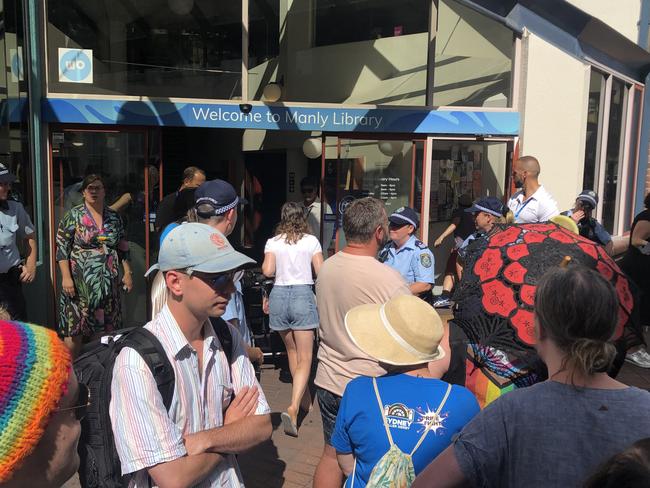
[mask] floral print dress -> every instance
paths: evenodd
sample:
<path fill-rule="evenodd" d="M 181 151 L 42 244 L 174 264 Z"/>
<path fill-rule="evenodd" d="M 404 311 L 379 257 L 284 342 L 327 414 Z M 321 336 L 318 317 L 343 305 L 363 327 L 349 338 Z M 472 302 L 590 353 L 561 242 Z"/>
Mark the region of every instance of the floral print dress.
<path fill-rule="evenodd" d="M 56 261 L 69 260 L 71 274 L 75 288 L 75 296 L 71 297 L 61 291 L 59 307 L 59 333 L 64 336 L 76 336 L 81 335 L 89 337 L 98 332 L 115 330 L 120 327 L 121 319 L 119 259 L 128 259 L 128 243 L 125 238 L 122 221 L 117 213 L 106 206 L 103 211 L 103 226 L 99 228 L 85 204 L 74 207 L 65 214 L 59 225 L 56 240 Z"/>

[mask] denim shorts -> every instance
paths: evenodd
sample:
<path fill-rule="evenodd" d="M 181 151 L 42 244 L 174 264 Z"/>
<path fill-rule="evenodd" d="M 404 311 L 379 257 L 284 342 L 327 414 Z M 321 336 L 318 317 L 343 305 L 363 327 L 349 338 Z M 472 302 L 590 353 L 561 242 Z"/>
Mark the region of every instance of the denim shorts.
<path fill-rule="evenodd" d="M 323 430 L 325 444 L 331 445 L 331 439 L 335 426 L 336 420 L 342 397 L 320 387 L 316 387 L 316 391 L 322 420 Z"/>
<path fill-rule="evenodd" d="M 290 285 L 286 286 L 274 286 L 270 294 L 269 303 L 270 328 L 275 331 L 296 330 L 307 330 L 319 328 L 319 320 L 315 299 L 311 285 Z"/>

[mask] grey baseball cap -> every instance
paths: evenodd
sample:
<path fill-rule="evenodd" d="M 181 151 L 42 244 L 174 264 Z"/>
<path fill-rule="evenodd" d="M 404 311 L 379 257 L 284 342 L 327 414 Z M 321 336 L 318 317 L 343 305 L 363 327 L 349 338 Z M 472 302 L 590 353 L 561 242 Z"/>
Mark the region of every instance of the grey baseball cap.
<path fill-rule="evenodd" d="M 234 249 L 223 234 L 209 225 L 198 223 L 184 223 L 170 231 L 163 241 L 160 249 L 158 263 L 152 266 L 145 275 L 149 274 L 155 270 L 165 271 L 186 269 L 190 271 L 197 271 L 207 273 L 218 273 L 230 271 L 248 265 L 255 264 L 255 261 Z"/>

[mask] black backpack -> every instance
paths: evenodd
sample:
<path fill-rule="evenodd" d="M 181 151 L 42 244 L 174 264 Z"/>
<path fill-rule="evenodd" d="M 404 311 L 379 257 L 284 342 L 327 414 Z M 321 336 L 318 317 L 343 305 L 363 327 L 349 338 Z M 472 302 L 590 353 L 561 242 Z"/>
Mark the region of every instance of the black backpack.
<path fill-rule="evenodd" d="M 79 475 L 80 483 L 83 488 L 120 488 L 128 485 L 128 477 L 121 476 L 121 465 L 115 445 L 109 413 L 109 406 L 111 399 L 111 387 L 113 368 L 116 357 L 124 347 L 132 348 L 140 354 L 152 373 L 166 409 L 170 408 L 175 386 L 175 377 L 173 369 L 158 339 L 149 331 L 141 327 L 137 327 L 114 332 L 86 345 L 82 353 L 74 362 L 74 369 L 79 382 L 83 383 L 89 388 L 91 401 L 81 425 L 82 430 L 78 448 L 80 459 Z M 211 318 L 211 322 L 230 365 L 232 362 L 232 336 L 227 323 L 219 318 Z"/>

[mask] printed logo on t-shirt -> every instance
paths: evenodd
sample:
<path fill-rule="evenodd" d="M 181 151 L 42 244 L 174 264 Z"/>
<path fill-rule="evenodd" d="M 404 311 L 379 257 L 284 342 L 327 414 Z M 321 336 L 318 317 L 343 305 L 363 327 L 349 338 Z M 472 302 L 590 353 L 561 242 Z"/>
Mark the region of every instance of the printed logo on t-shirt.
<path fill-rule="evenodd" d="M 418 432 L 424 432 L 425 429 L 428 428 L 435 434 L 439 429 L 443 429 L 445 428 L 443 424 L 448 417 L 448 412 L 442 414 L 438 414 L 435 410 L 430 410 L 427 404 L 427 410 L 423 410 L 422 408 L 418 408 L 416 412 L 417 412 L 418 418 L 416 422 L 420 427 Z"/>
<path fill-rule="evenodd" d="M 390 427 L 405 430 L 409 430 L 414 418 L 414 410 L 401 403 L 397 403 L 384 406 L 384 415 L 389 426 Z"/>

